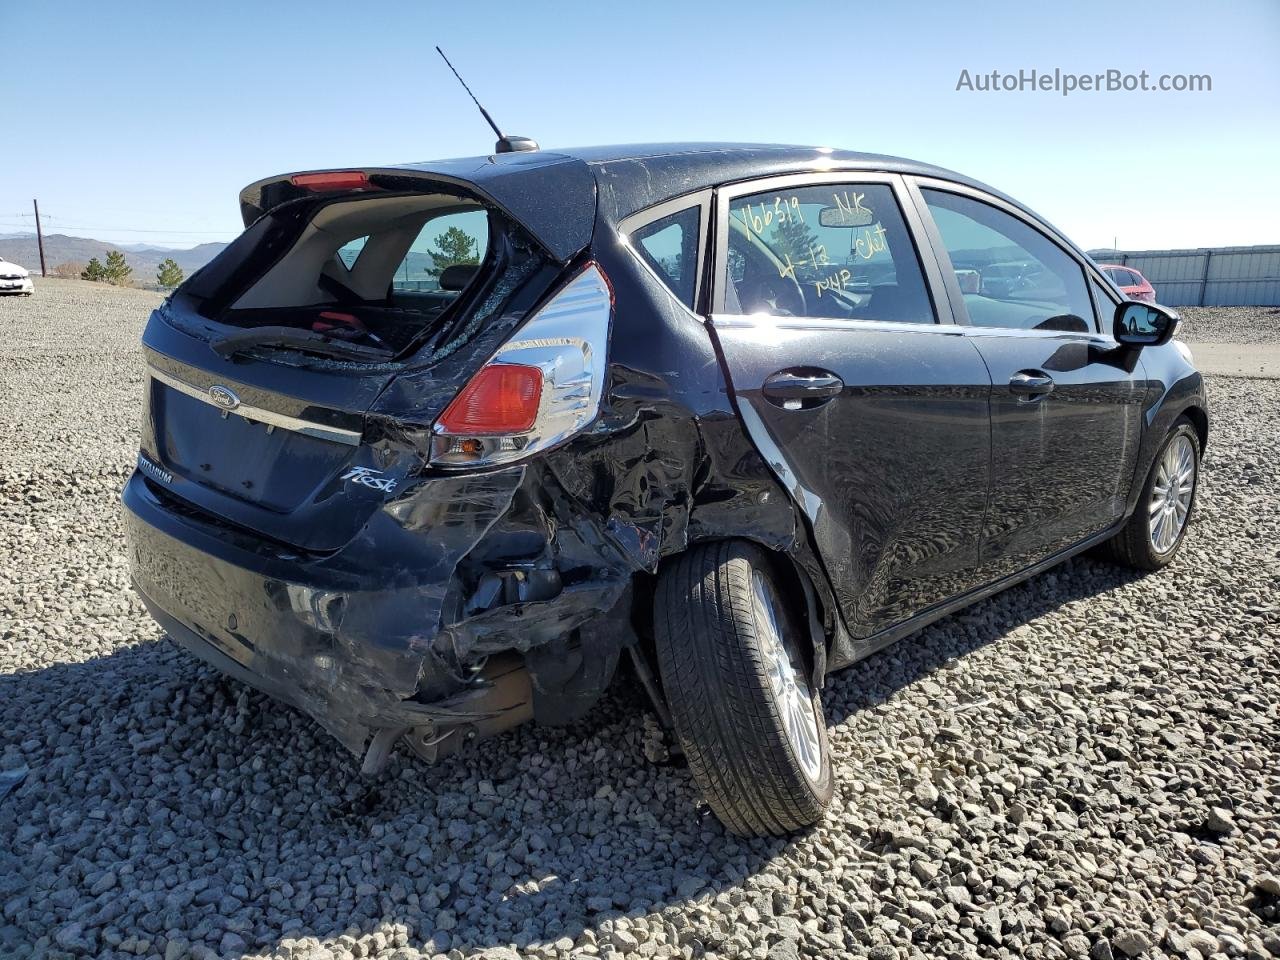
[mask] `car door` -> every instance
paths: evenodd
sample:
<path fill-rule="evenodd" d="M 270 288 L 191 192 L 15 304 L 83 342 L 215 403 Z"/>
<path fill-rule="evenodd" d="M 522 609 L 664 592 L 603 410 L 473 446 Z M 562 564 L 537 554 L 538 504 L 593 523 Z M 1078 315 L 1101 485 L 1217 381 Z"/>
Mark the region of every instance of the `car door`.
<path fill-rule="evenodd" d="M 983 358 L 991 375 L 991 488 L 982 535 L 981 557 L 983 578 L 993 581 L 1110 529 L 1122 519 L 1141 435 L 1145 384 L 1132 352 L 1119 350 L 1109 332 L 1110 316 L 1100 325 L 1090 290 L 1093 268 L 1062 239 L 1009 202 L 945 181 L 914 180 L 950 289 L 956 317 Z"/>
<path fill-rule="evenodd" d="M 734 397 L 746 429 L 806 515 L 851 634 L 867 638 L 975 585 L 982 516 L 987 494 L 990 452 L 988 415 L 989 377 L 977 348 L 951 320 L 938 266 L 929 253 L 922 260 L 914 240 L 919 214 L 904 202 L 904 182 L 895 175 L 850 174 L 775 178 L 724 188 L 717 193 L 711 327 L 723 356 Z"/>

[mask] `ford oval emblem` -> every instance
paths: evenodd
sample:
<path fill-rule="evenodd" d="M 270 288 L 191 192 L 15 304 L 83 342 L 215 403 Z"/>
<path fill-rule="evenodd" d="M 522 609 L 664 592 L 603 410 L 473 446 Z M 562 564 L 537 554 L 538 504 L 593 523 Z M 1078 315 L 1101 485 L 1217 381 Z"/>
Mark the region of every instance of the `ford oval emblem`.
<path fill-rule="evenodd" d="M 208 394 L 213 403 L 225 410 L 233 410 L 240 406 L 241 402 L 237 394 L 228 387 L 221 385 L 214 385 L 209 387 Z"/>

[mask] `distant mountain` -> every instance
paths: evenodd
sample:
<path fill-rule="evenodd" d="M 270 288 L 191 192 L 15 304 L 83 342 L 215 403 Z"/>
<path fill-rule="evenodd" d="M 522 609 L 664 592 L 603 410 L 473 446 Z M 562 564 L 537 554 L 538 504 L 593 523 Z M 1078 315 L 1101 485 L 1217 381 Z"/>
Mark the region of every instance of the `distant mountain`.
<path fill-rule="evenodd" d="M 191 248 L 181 249 L 139 244 L 121 244 L 57 234 L 45 234 L 44 241 L 47 268 L 52 273 L 55 267 L 65 263 L 86 264 L 93 256 L 103 261 L 111 250 L 120 250 L 133 270 L 134 282 L 140 285 L 148 285 L 154 282 L 159 262 L 171 257 L 188 276 L 205 264 L 226 247 L 225 243 L 205 243 Z M 40 259 L 35 234 L 15 235 L 0 235 L 0 257 L 28 268 L 33 274 L 38 276 Z"/>

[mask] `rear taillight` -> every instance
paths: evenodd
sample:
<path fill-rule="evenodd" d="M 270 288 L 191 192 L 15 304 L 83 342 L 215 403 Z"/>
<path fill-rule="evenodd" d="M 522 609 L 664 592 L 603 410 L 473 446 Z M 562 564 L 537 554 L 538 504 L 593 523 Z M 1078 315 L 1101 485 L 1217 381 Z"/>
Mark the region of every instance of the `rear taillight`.
<path fill-rule="evenodd" d="M 313 191 L 357 190 L 371 187 L 367 173 L 356 170 L 354 171 L 337 171 L 297 174 L 290 178 L 293 185 Z"/>
<path fill-rule="evenodd" d="M 485 366 L 463 389 L 439 418 L 437 425 L 439 432 L 457 436 L 492 436 L 519 433 L 529 430 L 535 423 L 540 406 L 544 376 L 540 367 L 505 363 L 492 363 Z"/>
<path fill-rule="evenodd" d="M 612 312 L 612 291 L 602 269 L 593 262 L 584 267 L 527 321 L 468 382 L 433 425 L 432 464 L 445 467 L 480 466 L 510 462 L 551 447 L 585 428 L 597 415 L 603 390 L 610 319 Z"/>

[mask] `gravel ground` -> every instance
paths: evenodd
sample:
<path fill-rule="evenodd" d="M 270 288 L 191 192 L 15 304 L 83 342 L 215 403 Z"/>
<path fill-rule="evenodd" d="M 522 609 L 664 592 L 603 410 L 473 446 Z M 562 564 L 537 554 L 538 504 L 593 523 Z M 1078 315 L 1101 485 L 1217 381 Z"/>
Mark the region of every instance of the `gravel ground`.
<path fill-rule="evenodd" d="M 1176 307 L 1183 320 L 1178 337 L 1190 343 L 1225 343 L 1248 344 L 1280 343 L 1280 307 Z"/>
<path fill-rule="evenodd" d="M 31 768 L 24 783 L 0 801 L 0 957 L 334 957 L 603 956 L 1070 958 L 1280 956 L 1280 431 L 1280 383 L 1217 378 L 1211 383 L 1214 423 L 1198 517 L 1183 555 L 1169 570 L 1145 579 L 1081 558 L 928 629 L 832 679 L 825 696 L 838 777 L 837 799 L 823 825 L 791 841 L 741 841 L 728 836 L 697 802 L 686 770 L 644 761 L 641 700 L 623 689 L 569 730 L 522 729 L 433 768 L 402 757 L 375 783 L 360 782 L 356 763 L 308 719 L 206 668 L 162 639 L 129 591 L 116 496 L 133 459 L 141 377 L 135 337 L 154 295 L 46 281 L 35 299 L 0 301 L 0 631 L 0 769 Z"/>

